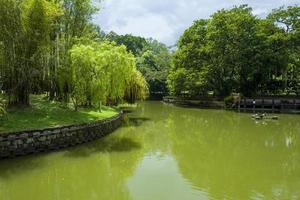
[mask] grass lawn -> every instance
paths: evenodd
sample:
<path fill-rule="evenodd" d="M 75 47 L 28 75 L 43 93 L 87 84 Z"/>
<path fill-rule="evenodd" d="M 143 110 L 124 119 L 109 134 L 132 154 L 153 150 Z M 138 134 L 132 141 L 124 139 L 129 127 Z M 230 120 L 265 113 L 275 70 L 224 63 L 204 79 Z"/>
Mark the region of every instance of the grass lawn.
<path fill-rule="evenodd" d="M 65 104 L 58 102 L 51 102 L 43 98 L 45 96 L 31 96 L 31 107 L 28 108 L 8 110 L 7 114 L 0 122 L 0 133 L 7 132 L 19 131 L 24 130 L 30 130 L 54 127 L 57 127 L 65 125 L 78 124 L 98 120 L 100 120 L 112 117 L 118 113 L 114 108 L 103 107 L 102 113 L 98 112 L 97 109 L 89 108 L 80 108 L 78 112 L 76 112 L 71 108 Z"/>

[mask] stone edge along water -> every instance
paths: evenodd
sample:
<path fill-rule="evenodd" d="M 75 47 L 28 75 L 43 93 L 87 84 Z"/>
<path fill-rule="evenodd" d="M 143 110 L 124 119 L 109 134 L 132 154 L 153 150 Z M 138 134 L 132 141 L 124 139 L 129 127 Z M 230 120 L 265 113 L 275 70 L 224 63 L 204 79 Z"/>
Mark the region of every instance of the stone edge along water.
<path fill-rule="evenodd" d="M 74 146 L 93 141 L 100 138 L 104 137 L 112 132 L 121 126 L 123 113 L 122 110 L 119 114 L 111 118 L 99 121 L 94 122 L 75 125 L 66 126 L 55 128 L 49 128 L 38 130 L 23 131 L 11 133 L 0 134 L 0 159 L 13 158 L 18 156 L 22 156 L 44 152 L 49 152 L 65 148 Z"/>

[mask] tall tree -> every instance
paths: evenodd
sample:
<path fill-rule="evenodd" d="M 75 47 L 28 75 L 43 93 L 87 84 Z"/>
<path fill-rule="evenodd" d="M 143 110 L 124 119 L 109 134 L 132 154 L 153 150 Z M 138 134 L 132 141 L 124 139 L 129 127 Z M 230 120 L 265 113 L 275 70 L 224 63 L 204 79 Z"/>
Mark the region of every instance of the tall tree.
<path fill-rule="evenodd" d="M 74 45 L 70 52 L 71 56 L 72 66 L 71 74 L 72 80 L 71 86 L 72 90 L 71 97 L 76 110 L 79 104 L 92 105 L 99 105 L 101 111 L 101 104 L 108 102 L 110 104 L 118 102 L 123 99 L 128 91 L 135 91 L 131 94 L 135 96 L 134 100 L 144 97 L 145 93 L 139 92 L 147 86 L 139 84 L 145 80 L 136 73 L 135 60 L 133 55 L 127 52 L 125 46 L 118 46 L 114 43 L 104 42 L 99 43 L 90 41 L 88 45 L 78 44 L 80 45 Z"/>
<path fill-rule="evenodd" d="M 158 98 L 168 93 L 166 83 L 168 72 L 170 65 L 170 61 L 171 57 L 170 52 L 168 48 L 165 44 L 159 42 L 151 38 L 146 40 L 145 38 L 131 35 L 119 35 L 113 32 L 109 32 L 104 38 L 110 41 L 114 41 L 120 45 L 125 45 L 128 51 L 134 54 L 137 60 L 137 68 L 143 75 L 146 79 L 149 86 L 150 97 Z"/>
<path fill-rule="evenodd" d="M 169 50 L 166 45 L 161 43 L 156 40 L 148 39 L 147 41 L 147 45 L 144 50 L 142 54 L 137 58 L 137 67 L 139 71 L 143 74 L 147 81 L 149 86 L 150 94 L 153 97 L 158 97 L 167 94 L 167 88 L 166 83 L 168 72 L 170 65 L 171 56 Z"/>
<path fill-rule="evenodd" d="M 179 95 L 187 92 L 194 96 L 201 95 L 205 95 L 209 89 L 208 82 L 208 73 L 209 57 L 207 45 L 207 28 L 208 20 L 198 20 L 188 29 L 184 33 L 180 39 L 178 43 L 178 49 L 175 53 L 173 57 L 173 64 L 170 70 L 168 78 L 168 86 L 169 90 L 172 94 Z"/>
<path fill-rule="evenodd" d="M 285 33 L 282 37 L 284 37 L 287 48 L 289 52 L 288 59 L 289 64 L 287 69 L 284 74 L 283 78 L 285 91 L 287 93 L 295 93 L 299 94 L 300 92 L 300 52 L 300 6 L 289 6 L 287 7 L 281 7 L 272 11 L 268 17 L 268 19 L 272 20 L 278 27 L 284 29 Z"/>
<path fill-rule="evenodd" d="M 109 41 L 113 41 L 117 43 L 119 45 L 125 45 L 128 51 L 132 53 L 136 56 L 138 56 L 142 53 L 144 49 L 147 45 L 147 43 L 146 39 L 141 37 L 135 36 L 129 34 L 123 35 L 119 35 L 113 32 L 111 32 L 107 34 L 105 38 L 109 40 Z"/>
<path fill-rule="evenodd" d="M 178 49 L 175 53 L 173 60 L 174 64 L 170 71 L 168 79 L 168 85 L 171 92 L 176 95 L 186 93 L 192 96 L 207 95 L 211 91 L 214 95 L 224 97 L 234 92 L 241 93 L 246 96 L 250 96 L 258 94 L 274 94 L 280 92 L 281 87 L 277 81 L 280 77 L 285 76 L 290 61 L 288 56 L 292 55 L 289 51 L 291 48 L 288 44 L 289 39 L 283 30 L 270 19 L 260 19 L 252 14 L 252 9 L 246 5 L 242 5 L 228 10 L 223 9 L 213 14 L 211 18 L 206 20 L 198 20 L 187 30 L 179 40 Z"/>
<path fill-rule="evenodd" d="M 51 81 L 50 83 L 51 87 L 50 92 L 50 97 L 54 99 L 54 96 L 68 100 L 68 94 L 70 91 L 70 86 L 71 80 L 69 76 L 71 65 L 70 59 L 68 54 L 73 45 L 80 42 L 81 38 L 88 38 L 86 39 L 94 38 L 96 33 L 95 28 L 91 23 L 92 15 L 98 11 L 98 9 L 92 2 L 92 0 L 59 0 L 63 7 L 64 15 L 57 21 L 58 27 L 57 31 L 53 33 L 53 54 L 52 58 L 53 60 L 50 72 Z"/>
<path fill-rule="evenodd" d="M 1 13 L 0 18 L 0 29 L 5 31 L 0 33 L 0 40 L 3 41 L 4 47 L 4 69 L 4 88 L 9 95 L 9 104 L 16 104 L 29 105 L 29 95 L 35 84 L 34 80 L 40 75 L 41 70 L 39 65 L 37 64 L 36 59 L 46 47 L 49 43 L 49 34 L 52 28 L 52 24 L 54 20 L 60 12 L 58 4 L 44 0 L 27 0 L 23 1 L 9 0 L 3 0 L 0 5 L 0 9 Z"/>

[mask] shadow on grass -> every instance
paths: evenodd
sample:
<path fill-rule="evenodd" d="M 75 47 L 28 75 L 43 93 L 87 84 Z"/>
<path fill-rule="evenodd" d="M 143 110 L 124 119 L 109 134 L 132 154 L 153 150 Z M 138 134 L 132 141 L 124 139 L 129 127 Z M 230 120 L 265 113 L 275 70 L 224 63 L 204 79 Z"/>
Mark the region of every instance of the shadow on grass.
<path fill-rule="evenodd" d="M 138 127 L 142 125 L 142 124 L 146 122 L 151 121 L 151 119 L 149 118 L 141 117 L 137 117 L 125 116 L 124 119 L 124 126 L 129 126 Z"/>
<path fill-rule="evenodd" d="M 47 101 L 39 97 L 33 96 L 31 106 L 26 108 L 20 109 L 10 109 L 5 120 L 0 121 L 0 132 L 10 132 L 24 130 L 30 130 L 62 126 L 66 125 L 75 124 L 79 124 L 111 117 L 115 114 L 118 114 L 114 110 L 104 107 L 103 109 L 104 113 L 98 113 L 97 109 L 93 108 L 80 108 L 78 112 L 76 112 L 65 104 L 64 103 Z"/>
<path fill-rule="evenodd" d="M 125 137 L 125 138 L 110 137 L 108 138 L 100 139 L 100 140 L 90 143 L 90 144 L 71 149 L 65 154 L 65 156 L 72 157 L 76 158 L 87 157 L 94 154 L 101 153 L 124 152 L 128 152 L 140 149 L 141 148 L 141 144 L 135 141 L 130 138 Z"/>

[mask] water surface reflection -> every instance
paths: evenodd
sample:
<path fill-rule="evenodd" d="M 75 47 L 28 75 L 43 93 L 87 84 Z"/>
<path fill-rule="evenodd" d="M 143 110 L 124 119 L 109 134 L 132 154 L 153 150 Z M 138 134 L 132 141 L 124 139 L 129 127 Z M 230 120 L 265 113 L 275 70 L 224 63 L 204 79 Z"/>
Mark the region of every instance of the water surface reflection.
<path fill-rule="evenodd" d="M 175 107 L 158 102 L 145 102 L 140 105 L 136 112 L 130 113 L 125 120 L 125 125 L 110 136 L 89 144 L 59 152 L 4 161 L 0 161 L 0 198 L 7 200 L 29 199 L 34 200 L 64 200 L 101 199 L 120 200 L 161 199 L 165 200 L 224 199 L 300 199 L 300 146 L 300 116 L 282 115 L 279 121 L 254 122 L 249 115 L 215 110 L 205 110 Z"/>

